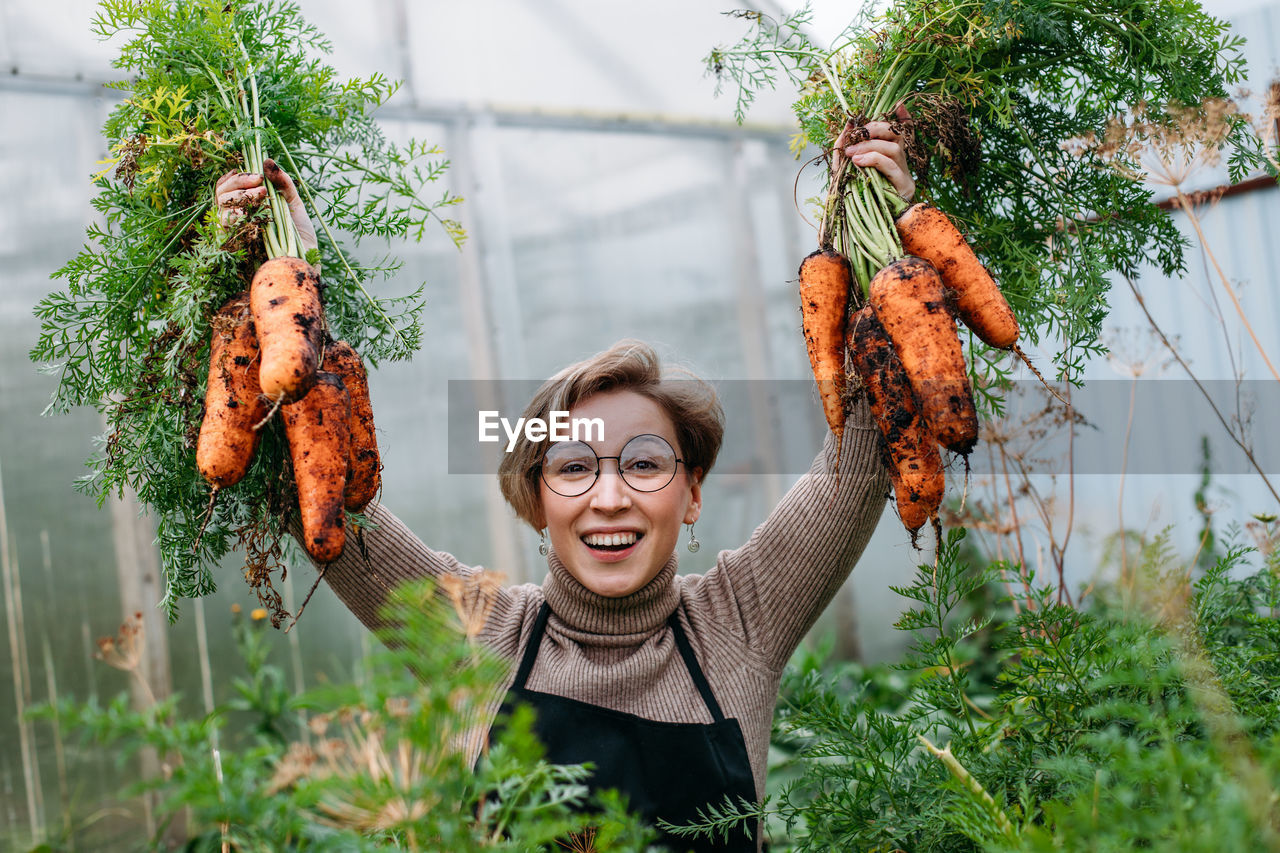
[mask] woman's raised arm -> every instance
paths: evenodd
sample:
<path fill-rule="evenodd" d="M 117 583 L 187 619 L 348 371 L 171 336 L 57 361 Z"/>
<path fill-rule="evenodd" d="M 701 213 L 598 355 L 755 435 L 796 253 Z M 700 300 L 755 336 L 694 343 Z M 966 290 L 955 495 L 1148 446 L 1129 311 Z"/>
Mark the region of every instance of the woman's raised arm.
<path fill-rule="evenodd" d="M 529 594 L 529 587 L 505 587 L 499 574 L 461 563 L 450 554 L 430 548 L 386 507 L 374 502 L 365 511 L 371 527 L 358 531 L 349 529 L 345 548 L 339 558 L 321 568 L 326 582 L 348 609 L 369 629 L 383 627 L 379 612 L 392 590 L 404 583 L 432 579 L 437 582 L 440 594 L 452 601 L 460 619 L 465 623 L 470 605 L 482 598 L 485 618 L 475 625 L 462 625 L 465 629 L 501 654 L 514 655 L 523 611 Z"/>
<path fill-rule="evenodd" d="M 782 667 L 852 571 L 883 512 L 888 493 L 888 479 L 880 453 L 880 438 L 864 398 L 858 399 L 845 428 L 838 475 L 835 469 L 836 443 L 830 432 L 809 471 L 793 486 L 742 547 L 719 554 L 716 567 L 703 578 L 703 594 L 732 603 L 748 644 L 762 653 L 766 663 L 774 669 Z"/>

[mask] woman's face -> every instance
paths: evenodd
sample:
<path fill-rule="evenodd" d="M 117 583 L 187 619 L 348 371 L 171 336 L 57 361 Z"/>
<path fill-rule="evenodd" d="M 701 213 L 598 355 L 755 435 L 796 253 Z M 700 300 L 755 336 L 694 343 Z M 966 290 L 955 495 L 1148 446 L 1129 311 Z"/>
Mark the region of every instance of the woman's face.
<path fill-rule="evenodd" d="M 542 506 L 551 544 L 571 575 L 588 589 L 606 597 L 622 597 L 642 588 L 659 573 L 675 550 L 681 525 L 698 520 L 702 493 L 693 473 L 680 463 L 671 482 L 657 491 L 640 491 L 623 482 L 614 459 L 601 461 L 599 475 L 586 493 L 570 498 L 552 491 L 544 479 L 540 480 Z M 674 427 L 666 412 L 652 400 L 629 389 L 595 394 L 571 409 L 570 418 L 598 418 L 604 423 L 603 440 L 587 441 L 598 457 L 618 457 L 624 445 L 635 436 L 649 434 L 660 436 L 680 455 Z M 621 536 L 620 545 L 610 544 Z"/>

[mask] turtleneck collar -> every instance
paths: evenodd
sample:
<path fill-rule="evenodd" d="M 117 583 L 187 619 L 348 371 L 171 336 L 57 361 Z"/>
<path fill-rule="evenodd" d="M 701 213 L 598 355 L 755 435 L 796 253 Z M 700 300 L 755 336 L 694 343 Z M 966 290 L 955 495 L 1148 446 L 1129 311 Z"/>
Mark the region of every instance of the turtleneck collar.
<path fill-rule="evenodd" d="M 603 596 L 589 590 L 573 577 L 554 550 L 548 556 L 549 572 L 541 587 L 553 613 L 567 628 L 584 634 L 622 636 L 650 633 L 664 624 L 679 603 L 679 590 L 674 580 L 678 561 L 674 554 L 648 584 L 630 595 L 614 598 Z"/>

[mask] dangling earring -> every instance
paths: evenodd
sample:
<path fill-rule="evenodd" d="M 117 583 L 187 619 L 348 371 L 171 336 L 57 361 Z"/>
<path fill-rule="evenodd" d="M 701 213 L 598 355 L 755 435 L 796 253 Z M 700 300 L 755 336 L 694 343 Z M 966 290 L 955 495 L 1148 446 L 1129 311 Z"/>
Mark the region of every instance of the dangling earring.
<path fill-rule="evenodd" d="M 549 554 L 549 547 L 546 536 L 546 532 L 545 529 L 540 531 L 540 543 L 538 549 L 539 554 L 545 557 Z"/>
<path fill-rule="evenodd" d="M 693 529 L 694 525 L 691 523 L 689 526 L 689 531 L 690 539 L 687 546 L 688 550 L 692 553 L 698 552 L 700 548 L 700 543 L 695 534 Z"/>

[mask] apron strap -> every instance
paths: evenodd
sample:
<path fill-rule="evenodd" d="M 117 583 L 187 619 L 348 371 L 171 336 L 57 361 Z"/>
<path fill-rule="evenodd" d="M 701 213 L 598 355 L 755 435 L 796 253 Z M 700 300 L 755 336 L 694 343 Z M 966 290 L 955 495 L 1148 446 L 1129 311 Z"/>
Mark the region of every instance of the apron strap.
<path fill-rule="evenodd" d="M 719 705 L 715 698 L 685 634 L 680 625 L 677 612 L 673 612 L 668 621 L 673 633 L 677 645 L 690 675 L 714 721 L 718 723 L 724 722 L 725 718 Z"/>
<path fill-rule="evenodd" d="M 668 620 L 678 649 L 693 682 L 715 722 L 719 723 L 725 720 L 723 713 L 697 660 L 693 650 L 679 622 L 678 613 L 674 611 Z M 523 689 L 532 670 L 551 611 L 549 603 L 544 601 L 537 616 L 512 687 Z"/>
<path fill-rule="evenodd" d="M 529 639 L 526 645 L 513 687 L 523 689 L 532 670 L 546 625 L 551 611 L 549 604 L 545 600 L 539 611 Z"/>

